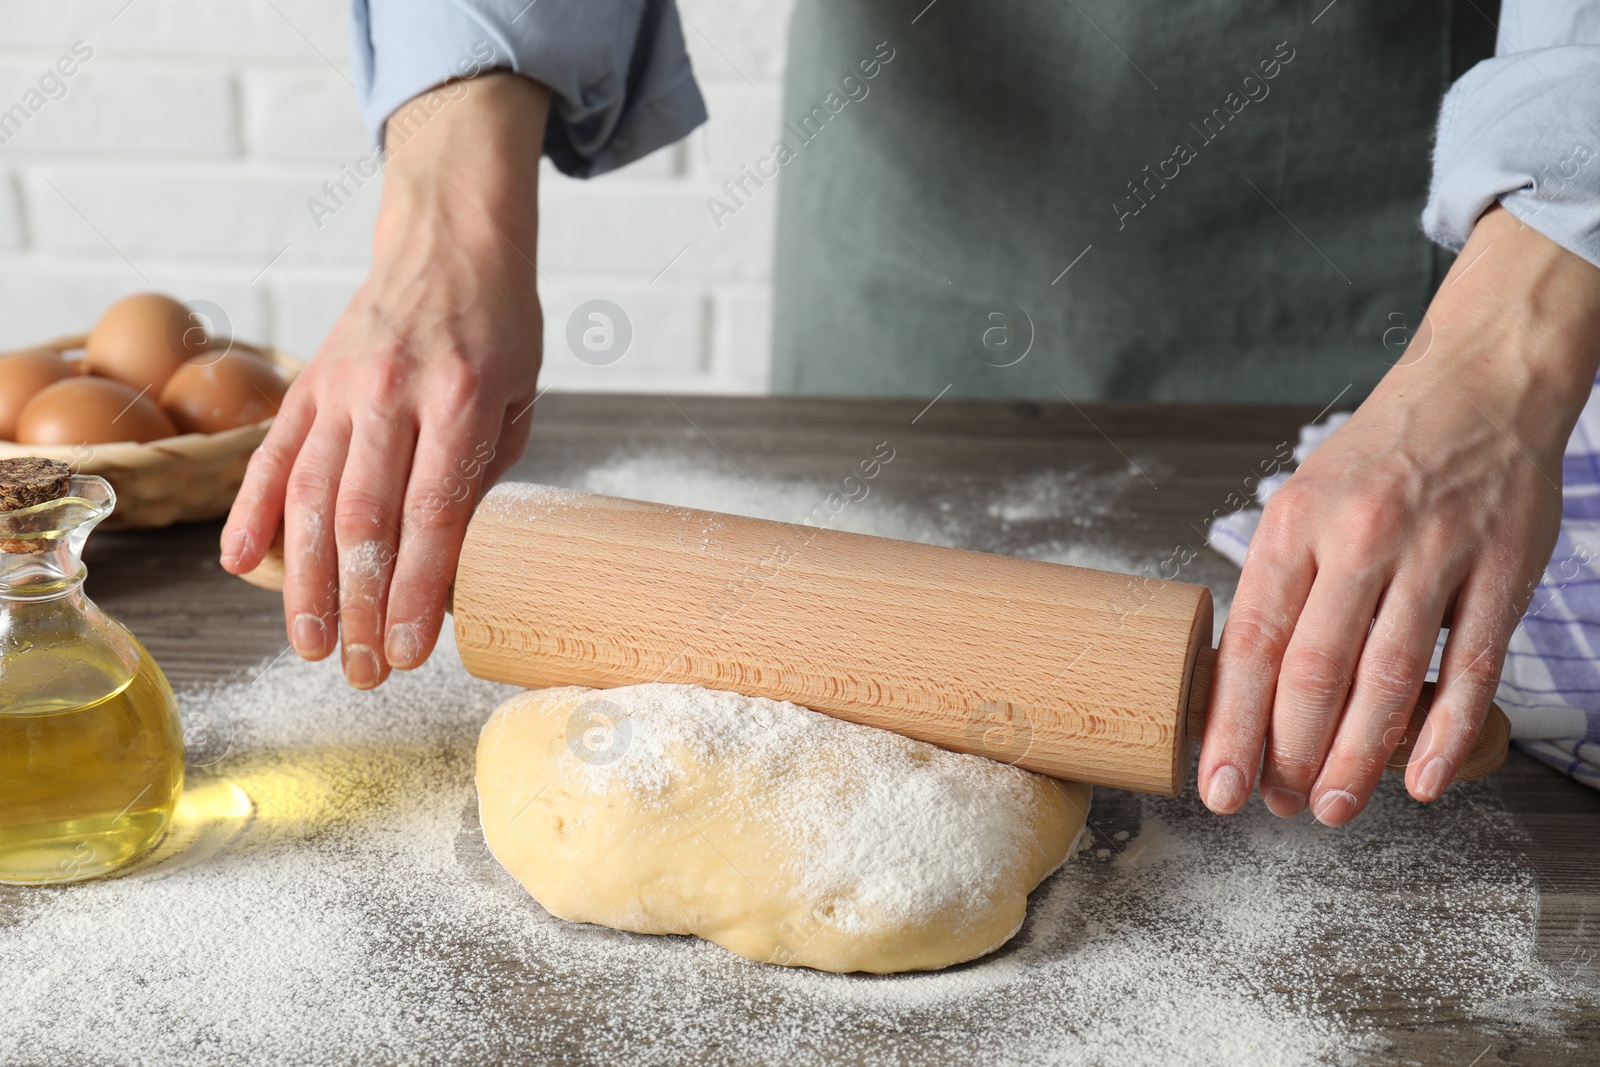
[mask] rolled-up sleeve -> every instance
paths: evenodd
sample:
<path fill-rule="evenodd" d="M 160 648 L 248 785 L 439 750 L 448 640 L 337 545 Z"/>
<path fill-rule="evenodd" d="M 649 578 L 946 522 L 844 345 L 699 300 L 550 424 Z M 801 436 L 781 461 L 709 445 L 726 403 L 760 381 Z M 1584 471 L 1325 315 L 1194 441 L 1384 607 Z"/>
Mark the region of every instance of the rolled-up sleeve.
<path fill-rule="evenodd" d="M 403 103 L 449 80 L 501 67 L 531 77 L 550 89 L 553 97 L 544 148 L 555 165 L 570 176 L 589 177 L 615 169 L 679 139 L 707 118 L 685 48 L 681 26 L 670 0 L 352 0 L 352 63 L 364 119 L 375 141 L 382 145 L 385 122 Z"/>
<path fill-rule="evenodd" d="M 1523 222 L 1596 265 L 1600 265 L 1600 0 L 1505 0 L 1501 10 L 1495 57 L 1477 64 L 1450 89 L 1442 105 L 1434 154 L 1433 179 L 1421 222 L 1429 237 L 1445 246 L 1459 251 L 1480 215 L 1497 200 Z"/>

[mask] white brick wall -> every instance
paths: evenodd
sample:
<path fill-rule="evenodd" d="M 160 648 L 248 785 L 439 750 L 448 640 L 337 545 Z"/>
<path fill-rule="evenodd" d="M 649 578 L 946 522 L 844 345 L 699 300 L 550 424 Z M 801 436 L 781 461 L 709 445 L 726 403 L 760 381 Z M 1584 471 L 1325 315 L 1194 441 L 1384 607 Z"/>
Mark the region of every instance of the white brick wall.
<path fill-rule="evenodd" d="M 345 2 L 331 0 L 0 0 L 0 134 L 11 134 L 0 148 L 0 350 L 86 329 L 104 305 L 121 294 L 151 287 L 222 306 L 238 334 L 309 358 L 365 274 L 380 181 L 370 181 L 335 215 L 316 227 L 305 205 L 345 165 L 369 152 L 348 78 Z M 692 59 L 713 118 L 705 128 L 621 172 L 583 183 L 544 168 L 539 266 L 545 278 L 546 383 L 556 388 L 687 392 L 762 392 L 768 388 L 772 241 L 777 189 L 772 182 L 718 229 L 705 201 L 775 140 L 790 0 L 678 0 Z M 623 359 L 605 368 L 581 362 L 566 345 L 567 318 L 592 298 L 622 306 L 633 324 L 633 342 Z M 15 131 L 4 129 L 4 115 L 64 58 L 73 75 L 44 86 L 48 100 Z M 78 40 L 93 50 L 88 60 L 71 59 Z"/>

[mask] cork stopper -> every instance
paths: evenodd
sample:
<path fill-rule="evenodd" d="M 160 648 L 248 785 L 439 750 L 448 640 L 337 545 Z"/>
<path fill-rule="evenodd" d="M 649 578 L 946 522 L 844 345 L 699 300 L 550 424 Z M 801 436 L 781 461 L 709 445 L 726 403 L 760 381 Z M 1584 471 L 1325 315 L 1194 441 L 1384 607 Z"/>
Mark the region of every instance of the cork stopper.
<path fill-rule="evenodd" d="M 64 462 L 34 457 L 0 460 L 0 512 L 8 512 L 37 505 L 61 498 L 69 494 L 72 474 L 70 466 Z"/>

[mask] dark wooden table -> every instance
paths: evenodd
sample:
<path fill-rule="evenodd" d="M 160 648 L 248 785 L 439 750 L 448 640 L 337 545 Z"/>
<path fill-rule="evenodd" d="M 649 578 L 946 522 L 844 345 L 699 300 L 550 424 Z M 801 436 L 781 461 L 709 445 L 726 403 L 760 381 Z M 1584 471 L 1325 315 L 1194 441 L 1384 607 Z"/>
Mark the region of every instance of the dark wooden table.
<path fill-rule="evenodd" d="M 649 453 L 684 456 L 752 481 L 797 477 L 834 483 L 885 440 L 896 450 L 893 464 L 872 489 L 895 505 L 949 516 L 1002 480 L 1067 469 L 1080 476 L 1085 506 L 1080 516 L 1031 517 L 1027 512 L 966 528 L 969 547 L 1007 552 L 1057 536 L 1142 558 L 1161 558 L 1186 545 L 1194 556 L 1181 575 L 1227 596 L 1238 571 L 1204 547 L 1204 524 L 1282 442 L 1292 442 L 1314 409 L 1043 404 L 1019 402 L 922 401 L 628 397 L 553 394 L 541 401 L 530 450 L 512 477 L 572 485 L 585 471 L 620 456 Z M 215 561 L 218 523 L 151 532 L 96 534 L 88 554 L 94 599 L 142 637 L 177 687 L 235 676 L 284 647 L 280 600 L 224 575 Z M 1588 970 L 1600 951 L 1600 797 L 1515 752 L 1493 782 L 1518 824 L 1515 847 L 1539 889 L 1537 952 L 1554 966 Z M 1554 1033 L 1484 1030 L 1457 1017 L 1451 1004 L 1430 1009 L 1376 1004 L 1371 1011 L 1387 1049 L 1371 1056 L 1376 1062 L 1600 1063 L 1600 1018 L 1590 1009 Z M 1126 795 L 1097 791 L 1096 823 L 1106 835 L 1125 823 Z"/>

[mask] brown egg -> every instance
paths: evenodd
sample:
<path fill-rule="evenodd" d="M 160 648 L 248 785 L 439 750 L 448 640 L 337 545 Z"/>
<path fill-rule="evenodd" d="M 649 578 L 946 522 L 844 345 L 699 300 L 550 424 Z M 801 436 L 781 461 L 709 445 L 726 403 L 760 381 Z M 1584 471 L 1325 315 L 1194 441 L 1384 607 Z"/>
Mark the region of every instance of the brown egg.
<path fill-rule="evenodd" d="M 277 414 L 287 388 L 286 383 L 270 365 L 254 356 L 238 350 L 225 353 L 207 352 L 188 361 L 174 374 L 160 396 L 161 404 L 181 432 L 215 433 L 252 424 Z"/>
<path fill-rule="evenodd" d="M 150 397 L 117 381 L 93 376 L 66 378 L 46 387 L 35 395 L 22 410 L 17 420 L 17 441 L 24 444 L 49 445 L 101 444 L 120 442 L 146 442 L 175 435 L 176 430 L 171 420 Z"/>
<path fill-rule="evenodd" d="M 36 348 L 16 352 L 0 356 L 0 440 L 16 440 L 17 420 L 22 409 L 40 390 L 53 383 L 76 373 L 75 365 L 63 359 L 59 352 L 48 348 Z"/>
<path fill-rule="evenodd" d="M 187 357 L 203 352 L 210 342 L 203 327 L 183 304 L 166 295 L 145 292 L 120 299 L 105 311 L 86 340 L 86 366 L 91 372 L 123 382 L 137 390 L 148 388 L 151 396 L 157 396 Z"/>

